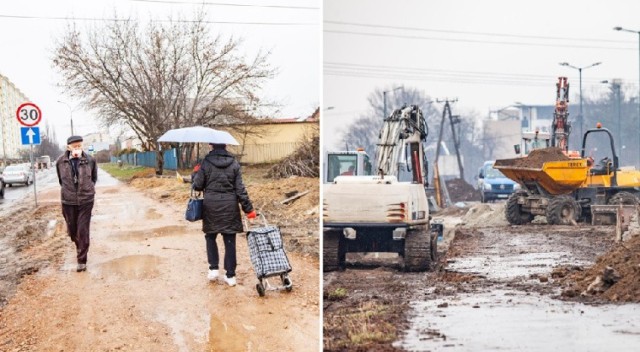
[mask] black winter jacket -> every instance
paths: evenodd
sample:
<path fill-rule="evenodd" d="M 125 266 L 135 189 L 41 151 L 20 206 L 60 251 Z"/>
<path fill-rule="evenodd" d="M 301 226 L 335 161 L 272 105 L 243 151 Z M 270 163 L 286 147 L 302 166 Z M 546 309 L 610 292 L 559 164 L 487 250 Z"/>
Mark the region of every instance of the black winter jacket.
<path fill-rule="evenodd" d="M 214 150 L 207 155 L 203 161 L 199 170 L 193 179 L 193 186 L 196 191 L 204 191 L 203 214 L 203 233 L 222 233 L 226 234 L 239 233 L 243 231 L 239 203 L 245 213 L 251 212 L 253 207 L 243 183 L 239 164 L 233 156 L 225 150 Z"/>

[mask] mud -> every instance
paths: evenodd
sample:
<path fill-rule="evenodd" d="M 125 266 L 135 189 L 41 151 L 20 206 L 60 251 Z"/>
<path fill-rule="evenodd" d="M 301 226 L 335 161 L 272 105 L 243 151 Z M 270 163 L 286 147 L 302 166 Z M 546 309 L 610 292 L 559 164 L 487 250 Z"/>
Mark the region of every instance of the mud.
<path fill-rule="evenodd" d="M 204 238 L 199 224 L 183 220 L 184 204 L 167 198 L 157 198 L 117 182 L 107 175 L 100 175 L 91 226 L 92 234 L 87 272 L 76 273 L 74 245 L 62 236 L 48 245 L 43 253 L 61 245 L 60 250 L 48 254 L 57 258 L 33 274 L 25 275 L 0 313 L 0 351 L 85 351 L 217 351 L 221 350 L 266 351 L 316 351 L 319 344 L 319 304 L 318 261 L 311 256 L 290 252 L 292 291 L 268 291 L 265 297 L 259 297 L 255 287 L 257 280 L 250 263 L 246 240 L 241 234 L 237 239 L 238 266 L 236 270 L 238 285 L 231 288 L 220 281 L 209 282 Z M 20 251 L 28 251 L 36 242 L 32 241 Z M 59 197 L 57 190 L 51 194 L 53 199 Z"/>
<path fill-rule="evenodd" d="M 64 249 L 66 234 L 59 205 L 42 205 L 35 209 L 33 205 L 23 202 L 17 209 L 4 215 L 0 223 L 0 307 L 6 304 L 9 297 L 13 295 L 19 282 L 24 276 L 35 273 L 57 261 L 60 254 Z"/>
<path fill-rule="evenodd" d="M 607 349 L 626 350 L 640 343 L 640 305 L 595 305 L 592 297 L 573 296 L 569 302 L 563 295 L 564 277 L 586 274 L 597 258 L 611 250 L 621 250 L 614 242 L 614 228 L 602 226 L 554 226 L 542 225 L 512 226 L 490 223 L 490 219 L 503 215 L 496 204 L 466 214 L 458 227 L 451 231 L 455 234 L 449 246 L 439 246 L 440 261 L 434 271 L 425 273 L 401 273 L 396 260 L 370 259 L 376 255 L 351 256 L 346 271 L 325 273 L 324 297 L 344 291 L 344 297 L 324 305 L 325 328 L 324 347 L 330 350 L 399 350 L 422 351 L 452 350 L 459 351 L 496 350 L 600 350 Z M 353 327 L 359 321 L 353 317 L 354 311 L 374 313 L 382 310 L 385 323 L 397 329 L 393 330 L 369 323 L 369 335 L 381 337 L 375 343 L 354 339 Z M 460 218 L 460 211 L 446 211 L 438 214 L 445 222 L 455 223 L 449 216 Z M 362 308 L 370 301 L 377 304 L 375 309 Z M 615 271 L 621 277 L 629 275 L 620 268 Z"/>
<path fill-rule="evenodd" d="M 480 201 L 480 193 L 472 186 L 462 179 L 457 178 L 445 181 L 447 188 L 448 192 L 452 202 L 457 202 Z"/>
<path fill-rule="evenodd" d="M 509 159 L 497 160 L 494 166 L 510 166 L 515 167 L 538 168 L 542 168 L 542 166 L 545 162 L 569 160 L 570 158 L 563 153 L 561 148 L 555 147 L 549 147 L 551 148 L 535 149 L 526 157 Z"/>

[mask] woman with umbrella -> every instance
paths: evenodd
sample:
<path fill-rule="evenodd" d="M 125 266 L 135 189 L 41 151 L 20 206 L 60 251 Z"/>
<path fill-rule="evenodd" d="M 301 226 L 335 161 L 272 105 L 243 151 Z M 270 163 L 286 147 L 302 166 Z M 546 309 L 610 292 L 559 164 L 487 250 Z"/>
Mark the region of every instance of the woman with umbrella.
<path fill-rule="evenodd" d="M 219 257 L 216 239 L 218 234 L 222 235 L 225 248 L 224 265 L 226 272 L 224 280 L 229 286 L 236 286 L 235 270 L 237 265 L 236 256 L 236 233 L 243 232 L 243 226 L 239 206 L 249 219 L 254 219 L 256 215 L 242 180 L 239 162 L 226 149 L 227 144 L 238 145 L 238 143 L 229 133 L 200 126 L 168 130 L 157 142 L 209 143 L 212 151 L 202 160 L 201 165 L 193 178 L 193 186 L 196 191 L 204 191 L 204 199 L 202 212 L 203 224 L 203 230 L 205 234 L 209 271 L 207 276 L 210 281 L 216 281 L 219 275 Z"/>
<path fill-rule="evenodd" d="M 228 152 L 225 144 L 211 144 L 212 151 L 205 157 L 193 180 L 193 186 L 196 191 L 204 191 L 204 198 L 202 214 L 203 220 L 203 231 L 205 235 L 209 267 L 208 280 L 213 281 L 217 280 L 219 273 L 219 258 L 216 240 L 218 234 L 222 235 L 225 248 L 224 265 L 226 272 L 224 280 L 229 286 L 236 286 L 235 270 L 236 266 L 236 233 L 244 231 L 238 203 L 249 219 L 255 219 L 256 215 L 242 180 L 240 166 L 235 157 Z"/>

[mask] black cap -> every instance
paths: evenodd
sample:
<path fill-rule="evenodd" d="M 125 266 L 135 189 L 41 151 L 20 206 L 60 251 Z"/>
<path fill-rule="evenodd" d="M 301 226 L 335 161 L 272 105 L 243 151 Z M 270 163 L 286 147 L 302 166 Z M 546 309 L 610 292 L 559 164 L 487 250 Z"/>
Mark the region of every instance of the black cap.
<path fill-rule="evenodd" d="M 80 136 L 72 136 L 67 139 L 67 145 L 78 142 L 82 142 L 83 140 L 84 139 Z"/>

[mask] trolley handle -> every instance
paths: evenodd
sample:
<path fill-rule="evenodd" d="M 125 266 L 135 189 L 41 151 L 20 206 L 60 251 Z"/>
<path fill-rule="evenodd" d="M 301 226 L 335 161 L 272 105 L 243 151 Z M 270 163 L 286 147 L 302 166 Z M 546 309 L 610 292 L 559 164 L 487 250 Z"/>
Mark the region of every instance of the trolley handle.
<path fill-rule="evenodd" d="M 248 232 L 250 230 L 253 228 L 254 228 L 258 227 L 249 222 L 246 214 L 243 216 L 242 217 L 243 223 Z M 257 217 L 260 218 L 263 226 L 268 226 L 268 222 L 267 222 L 266 218 L 262 212 L 256 212 Z M 254 226 L 249 226 L 252 225 Z"/>

